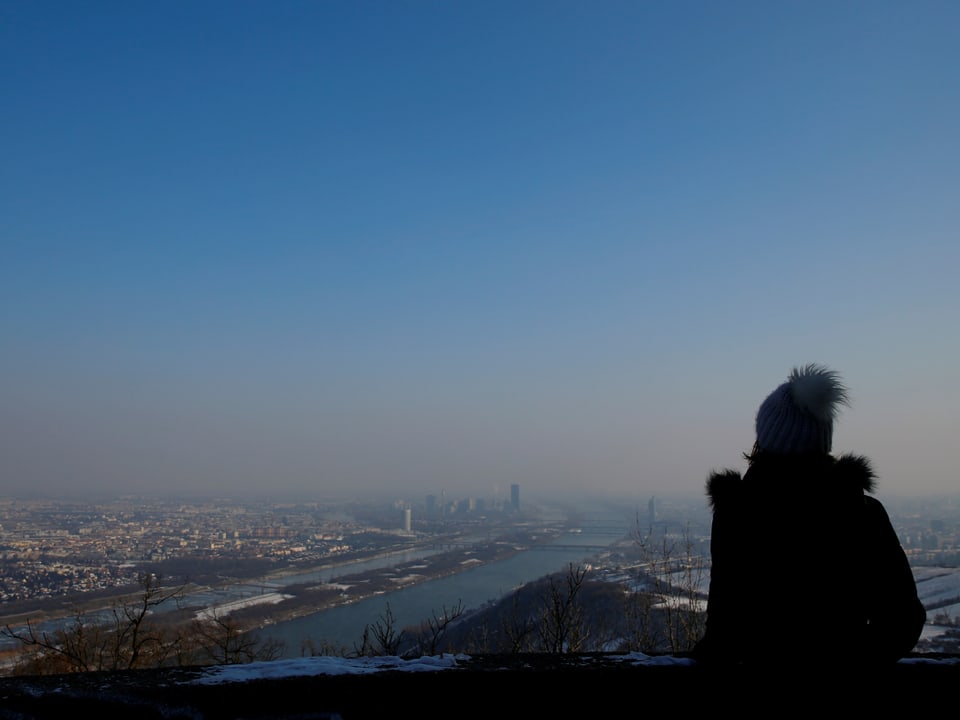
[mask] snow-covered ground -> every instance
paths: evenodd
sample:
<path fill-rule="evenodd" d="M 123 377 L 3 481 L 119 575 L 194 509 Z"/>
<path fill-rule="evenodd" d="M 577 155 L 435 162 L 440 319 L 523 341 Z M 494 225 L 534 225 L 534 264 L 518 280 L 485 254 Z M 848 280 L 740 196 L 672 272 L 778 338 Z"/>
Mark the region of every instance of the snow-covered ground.
<path fill-rule="evenodd" d="M 955 622 L 960 621 L 960 568 L 916 567 L 914 571 L 919 596 L 927 610 L 927 623 L 924 627 L 921 636 L 921 643 L 926 651 L 933 649 L 940 651 L 951 651 L 956 645 L 956 640 L 949 641 L 945 634 L 952 629 L 949 625 L 935 624 L 935 620 L 944 616 Z"/>
<path fill-rule="evenodd" d="M 194 616 L 199 620 L 206 620 L 221 616 L 229 615 L 233 611 L 253 606 L 265 604 L 275 604 L 293 597 L 291 595 L 273 592 L 232 601 L 209 607 L 199 611 Z"/>
<path fill-rule="evenodd" d="M 428 656 L 412 659 L 405 659 L 393 656 L 365 658 L 344 658 L 329 656 L 320 656 L 237 665 L 217 666 L 206 669 L 203 676 L 193 682 L 197 684 L 211 684 L 249 681 L 256 679 L 274 679 L 288 677 L 351 674 L 368 674 L 384 671 L 431 672 L 455 669 L 470 659 L 469 655 L 454 655 Z M 669 656 L 651 656 L 637 652 L 607 658 L 607 660 L 621 662 L 633 665 L 691 665 L 696 662 L 692 659 Z M 960 658 L 909 658 L 898 661 L 907 664 L 960 664 Z"/>
<path fill-rule="evenodd" d="M 919 566 L 912 569 L 917 583 L 918 594 L 925 607 L 929 608 L 928 615 L 928 622 L 932 621 L 935 615 L 944 614 L 953 619 L 960 619 L 960 568 L 946 567 Z M 690 584 L 691 579 L 681 571 L 660 572 L 660 577 L 664 584 L 684 588 Z M 699 573 L 699 577 L 694 575 L 696 589 L 705 593 L 709 587 L 710 574 L 709 567 L 704 567 Z M 635 584 L 630 587 L 635 590 L 651 590 L 650 584 L 643 585 Z M 628 582 L 632 576 L 625 573 L 621 579 Z M 619 579 L 612 573 L 608 578 L 612 580 Z"/>
<path fill-rule="evenodd" d="M 215 666 L 204 671 L 204 676 L 194 682 L 198 684 L 209 684 L 229 682 L 243 682 L 256 679 L 322 675 L 357 674 L 366 674 L 384 671 L 428 672 L 459 668 L 470 655 L 452 654 L 408 659 L 392 656 L 356 658 L 345 658 L 330 656 L 320 656 L 252 663 L 237 665 Z M 650 656 L 637 652 L 616 656 L 617 661 L 638 665 L 692 665 L 694 660 L 669 656 Z"/>

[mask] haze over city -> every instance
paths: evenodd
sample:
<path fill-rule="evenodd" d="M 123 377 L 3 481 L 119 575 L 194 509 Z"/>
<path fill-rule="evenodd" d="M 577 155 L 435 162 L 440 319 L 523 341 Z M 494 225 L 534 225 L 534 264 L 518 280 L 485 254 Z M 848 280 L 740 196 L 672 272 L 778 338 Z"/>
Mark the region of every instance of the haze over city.
<path fill-rule="evenodd" d="M 879 496 L 955 493 L 958 384 L 960 121 L 960 4 L 949 2 L 340 2 L 40 2 L 0 7 L 0 78 L 0 496 L 124 493 L 205 495 L 500 492 L 625 494 L 700 493 L 710 469 L 744 466 L 758 405 L 795 365 L 818 361 L 840 372 L 852 394 L 834 433 L 834 451 L 864 453 L 875 463 Z"/>

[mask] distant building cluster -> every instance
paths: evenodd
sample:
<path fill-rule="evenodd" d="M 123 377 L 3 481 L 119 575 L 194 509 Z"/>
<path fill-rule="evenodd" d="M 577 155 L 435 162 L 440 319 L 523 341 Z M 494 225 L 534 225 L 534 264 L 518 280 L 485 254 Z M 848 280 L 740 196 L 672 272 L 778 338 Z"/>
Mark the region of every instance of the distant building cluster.
<path fill-rule="evenodd" d="M 399 500 L 400 517 L 397 521 L 394 509 L 382 504 L 259 503 L 230 501 L 198 502 L 129 498 L 107 503 L 88 503 L 42 500 L 35 501 L 0 499 L 0 603 L 118 588 L 137 584 L 138 567 L 189 560 L 222 562 L 269 561 L 278 564 L 319 565 L 347 554 L 378 551 L 395 544 L 412 542 L 418 533 L 450 532 L 447 523 L 455 520 L 458 527 L 516 507 L 469 498 L 444 503 L 430 495 L 420 507 Z"/>
<path fill-rule="evenodd" d="M 5 581 L 0 585 L 0 602 L 61 595 L 80 591 L 101 590 L 136 583 L 137 565 L 187 559 L 245 561 L 266 559 L 281 562 L 319 562 L 349 552 L 375 547 L 382 532 L 379 528 L 340 517 L 330 520 L 326 509 L 315 505 L 262 505 L 224 502 L 194 503 L 139 499 L 100 504 L 88 504 L 56 501 L 0 501 L 0 566 Z"/>
<path fill-rule="evenodd" d="M 424 517 L 432 519 L 460 515 L 491 513 L 516 512 L 520 511 L 519 490 L 519 484 L 512 484 L 509 501 L 496 497 L 488 499 L 473 497 L 464 497 L 456 499 L 447 499 L 445 491 L 439 495 L 431 494 L 426 496 L 423 508 Z"/>
<path fill-rule="evenodd" d="M 131 498 L 100 504 L 0 499 L 0 603 L 127 587 L 136 583 L 138 570 L 146 564 L 197 562 L 230 564 L 256 562 L 287 566 L 318 566 L 335 559 L 448 536 L 498 522 L 522 520 L 519 484 L 513 484 L 507 497 L 448 499 L 445 492 L 427 495 L 421 503 L 399 500 L 392 503 L 263 503 L 226 501 L 194 502 Z M 911 561 L 927 564 L 960 562 L 960 503 L 948 500 L 908 503 L 887 502 L 901 541 Z M 636 519 L 647 529 L 665 533 L 677 513 L 652 496 Z"/>

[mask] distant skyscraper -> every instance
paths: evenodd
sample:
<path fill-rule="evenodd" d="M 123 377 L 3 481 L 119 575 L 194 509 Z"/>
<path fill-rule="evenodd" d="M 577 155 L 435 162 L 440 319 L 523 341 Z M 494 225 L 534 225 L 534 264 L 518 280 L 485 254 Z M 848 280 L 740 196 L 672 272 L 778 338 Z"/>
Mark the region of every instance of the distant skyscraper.
<path fill-rule="evenodd" d="M 648 503 L 648 522 L 651 527 L 657 522 L 656 497 L 651 497 Z"/>
<path fill-rule="evenodd" d="M 407 508 L 403 510 L 403 527 L 404 531 L 409 532 L 411 531 L 412 523 L 412 512 L 411 508 Z"/>
<path fill-rule="evenodd" d="M 511 506 L 514 511 L 519 511 L 520 507 L 519 488 L 519 484 L 511 484 L 510 488 L 511 492 Z"/>

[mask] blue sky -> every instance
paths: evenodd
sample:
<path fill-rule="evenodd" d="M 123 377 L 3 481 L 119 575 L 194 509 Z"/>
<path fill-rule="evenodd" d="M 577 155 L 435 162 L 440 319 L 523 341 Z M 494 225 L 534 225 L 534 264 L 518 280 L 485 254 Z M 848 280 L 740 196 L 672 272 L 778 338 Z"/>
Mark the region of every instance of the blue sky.
<path fill-rule="evenodd" d="M 0 495 L 128 492 L 331 495 L 344 492 L 504 494 L 514 481 L 531 494 L 582 490 L 633 496 L 700 492 L 710 469 L 742 466 L 760 401 L 798 364 L 820 361 L 840 371 L 854 403 L 840 416 L 833 449 L 868 454 L 878 470 L 880 495 L 955 492 L 958 391 L 960 120 L 960 6 L 952 2 L 374 2 L 199 2 L 9 2 L 0 12 Z"/>

